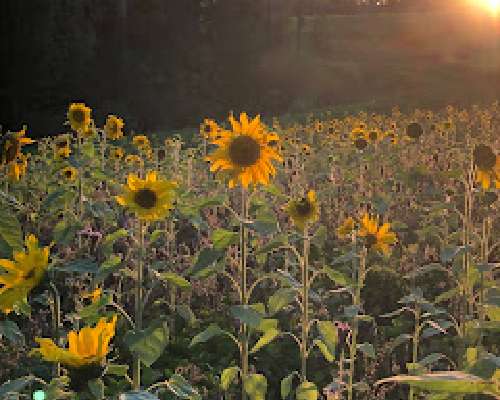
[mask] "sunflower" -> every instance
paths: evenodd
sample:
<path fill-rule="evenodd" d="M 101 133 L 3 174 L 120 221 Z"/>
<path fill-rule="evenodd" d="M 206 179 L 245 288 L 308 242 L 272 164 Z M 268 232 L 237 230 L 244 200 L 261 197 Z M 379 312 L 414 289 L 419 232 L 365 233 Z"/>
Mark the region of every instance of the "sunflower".
<path fill-rule="evenodd" d="M 359 231 L 359 236 L 364 237 L 366 246 L 370 249 L 372 248 L 381 251 L 384 255 L 388 255 L 390 252 L 389 246 L 394 244 L 396 241 L 396 234 L 390 231 L 390 223 L 384 223 L 380 228 L 378 225 L 378 218 L 371 218 L 366 212 L 361 221 L 361 228 Z"/>
<path fill-rule="evenodd" d="M 125 163 L 131 166 L 142 166 L 144 163 L 143 159 L 137 155 L 133 154 L 130 154 L 125 157 Z"/>
<path fill-rule="evenodd" d="M 28 167 L 27 157 L 21 154 L 18 158 L 8 164 L 8 171 L 7 175 L 10 181 L 16 182 L 20 180 L 22 176 L 26 175 L 27 165 Z"/>
<path fill-rule="evenodd" d="M 205 119 L 203 123 L 200 126 L 200 134 L 203 138 L 208 139 L 212 139 L 216 137 L 220 129 L 215 121 L 211 119 Z"/>
<path fill-rule="evenodd" d="M 342 239 L 348 237 L 354 230 L 355 226 L 355 222 L 353 218 L 352 217 L 348 217 L 337 229 L 337 233 L 338 237 Z"/>
<path fill-rule="evenodd" d="M 96 288 L 96 289 L 91 292 L 82 294 L 82 298 L 86 299 L 90 299 L 92 303 L 96 303 L 101 298 L 102 294 L 102 289 L 99 287 Z"/>
<path fill-rule="evenodd" d="M 382 140 L 383 135 L 381 130 L 378 128 L 373 128 L 368 131 L 366 135 L 366 138 L 370 143 L 375 144 Z"/>
<path fill-rule="evenodd" d="M 291 200 L 285 208 L 288 214 L 294 223 L 300 230 L 304 230 L 307 223 L 314 223 L 318 219 L 319 215 L 319 208 L 316 199 L 316 195 L 314 190 L 310 190 L 305 197 L 299 200 Z"/>
<path fill-rule="evenodd" d="M 79 132 L 83 132 L 89 127 L 91 119 L 91 109 L 83 103 L 72 103 L 69 108 L 67 113 L 67 117 L 70 125 L 73 130 Z"/>
<path fill-rule="evenodd" d="M 416 122 L 411 122 L 413 123 L 408 124 L 406 130 L 406 132 L 407 136 L 411 138 L 416 140 L 420 138 L 420 137 L 423 133 L 423 129 L 421 125 L 420 124 Z"/>
<path fill-rule="evenodd" d="M 233 189 L 240 182 L 245 189 L 251 184 L 269 185 L 269 176 L 275 176 L 276 170 L 271 161 L 283 161 L 275 148 L 269 144 L 278 141 L 278 135 L 268 132 L 260 120 L 260 115 L 249 121 L 247 113 L 241 113 L 239 122 L 231 115 L 229 119 L 232 129 L 228 130 L 220 129 L 219 134 L 220 138 L 212 139 L 212 143 L 218 146 L 217 150 L 205 158 L 212 163 L 210 168 L 211 172 L 221 171 L 229 175 L 229 187 Z"/>
<path fill-rule="evenodd" d="M 113 115 L 109 115 L 107 118 L 104 128 L 105 133 L 107 138 L 113 140 L 119 139 L 123 137 L 123 131 L 122 131 L 124 124 L 123 120 Z"/>
<path fill-rule="evenodd" d="M 97 133 L 96 129 L 92 126 L 89 126 L 82 131 L 81 132 L 81 136 L 87 139 L 93 138 Z"/>
<path fill-rule="evenodd" d="M 350 135 L 352 141 L 354 145 L 358 150 L 362 150 L 367 147 L 368 143 L 367 138 L 367 131 L 363 128 L 359 127 L 352 130 Z"/>
<path fill-rule="evenodd" d="M 121 160 L 124 156 L 124 150 L 120 147 L 115 147 L 110 149 L 110 157 L 113 159 L 117 160 Z"/>
<path fill-rule="evenodd" d="M 147 136 L 143 135 L 137 135 L 135 136 L 134 136 L 132 141 L 133 145 L 134 145 L 140 149 L 146 149 L 150 147 L 150 142 Z"/>
<path fill-rule="evenodd" d="M 61 170 L 61 176 L 66 180 L 70 182 L 74 182 L 76 179 L 78 175 L 78 171 L 73 167 L 69 166 L 64 168 Z"/>
<path fill-rule="evenodd" d="M 41 356 L 45 360 L 50 362 L 59 363 L 71 368 L 80 368 L 92 365 L 100 365 L 106 357 L 109 351 L 109 344 L 115 334 L 115 330 L 117 318 L 115 314 L 109 323 L 105 318 L 101 318 L 95 327 L 86 326 L 78 332 L 74 331 L 70 331 L 67 337 L 69 346 L 68 349 L 59 347 L 54 343 L 52 339 L 44 338 L 34 338 L 40 347 L 32 350 L 29 354 Z"/>
<path fill-rule="evenodd" d="M 49 247 L 40 248 L 38 245 L 38 239 L 33 235 L 28 235 L 25 241 L 27 251 L 16 251 L 13 255 L 13 260 L 5 259 L 0 259 L 0 269 L 6 271 L 0 274 L 0 310 L 7 314 L 13 310 L 14 304 L 26 298 L 30 291 L 39 284 L 48 266 Z"/>
<path fill-rule="evenodd" d="M 157 175 L 154 171 L 148 173 L 146 179 L 141 179 L 133 174 L 129 174 L 126 186 L 124 185 L 122 195 L 116 197 L 117 202 L 121 205 L 126 207 L 131 211 L 135 213 L 140 220 L 153 221 L 165 218 L 173 206 L 173 189 L 177 186 L 175 182 L 157 179 Z"/>
<path fill-rule="evenodd" d="M 56 141 L 55 144 L 55 151 L 54 149 L 55 157 L 56 159 L 67 158 L 68 158 L 71 153 L 71 149 L 68 138 L 63 138 L 61 139 Z"/>
<path fill-rule="evenodd" d="M 500 155 L 496 157 L 496 161 L 494 167 L 484 170 L 478 167 L 476 171 L 476 181 L 481 184 L 482 188 L 486 190 L 490 188 L 493 182 L 496 189 L 500 189 Z"/>
<path fill-rule="evenodd" d="M 26 132 L 26 128 L 24 128 L 17 132 L 10 132 L 0 137 L 0 164 L 7 164 L 13 161 L 22 155 L 21 150 L 23 145 L 31 144 L 35 142 L 32 139 L 25 137 Z"/>
<path fill-rule="evenodd" d="M 395 145 L 396 144 L 399 142 L 399 139 L 395 131 L 391 129 L 391 130 L 386 131 L 384 134 L 385 138 L 391 143 Z"/>

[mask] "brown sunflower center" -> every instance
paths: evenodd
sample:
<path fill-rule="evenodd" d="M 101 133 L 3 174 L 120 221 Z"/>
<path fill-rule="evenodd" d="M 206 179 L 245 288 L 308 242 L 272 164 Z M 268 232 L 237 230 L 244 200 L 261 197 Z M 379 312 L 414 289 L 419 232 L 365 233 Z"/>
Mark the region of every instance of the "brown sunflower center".
<path fill-rule="evenodd" d="M 365 239 L 366 246 L 369 248 L 370 248 L 377 243 L 377 239 L 375 235 L 373 234 L 368 234 Z"/>
<path fill-rule="evenodd" d="M 378 135 L 376 131 L 370 131 L 369 134 L 369 139 L 372 141 L 376 141 L 378 137 Z"/>
<path fill-rule="evenodd" d="M 60 141 L 62 142 L 57 142 L 56 145 L 57 148 L 61 149 L 67 147 L 67 142 L 65 141 Z"/>
<path fill-rule="evenodd" d="M 20 146 L 19 142 L 15 139 L 12 140 L 7 142 L 5 146 L 6 149 L 5 154 L 5 161 L 8 163 L 12 162 L 17 156 L 20 150 Z"/>
<path fill-rule="evenodd" d="M 64 174 L 67 179 L 71 179 L 73 176 L 73 171 L 69 170 L 66 170 L 64 173 Z"/>
<path fill-rule="evenodd" d="M 415 123 L 410 123 L 407 127 L 406 132 L 409 137 L 414 139 L 418 139 L 423 133 L 423 129 L 421 125 L 419 123 L 413 122 Z"/>
<path fill-rule="evenodd" d="M 473 152 L 473 156 L 474 162 L 479 169 L 484 170 L 490 170 L 495 166 L 496 162 L 496 156 L 493 151 L 489 146 L 482 144 L 476 146 Z"/>
<path fill-rule="evenodd" d="M 144 188 L 139 190 L 135 193 L 134 199 L 135 203 L 139 205 L 141 208 L 150 209 L 154 207 L 156 205 L 157 201 L 157 197 L 156 193 L 152 190 L 148 188 Z"/>
<path fill-rule="evenodd" d="M 247 135 L 241 135 L 232 140 L 229 146 L 229 156 L 232 163 L 239 167 L 248 167 L 253 165 L 259 160 L 261 153 L 260 145 L 256 140 L 251 137 Z"/>
<path fill-rule="evenodd" d="M 72 113 L 72 119 L 78 123 L 83 123 L 85 120 L 85 114 L 83 110 L 74 110 Z"/>
<path fill-rule="evenodd" d="M 302 198 L 296 205 L 296 211 L 299 216 L 303 217 L 307 216 L 311 213 L 312 209 L 312 205 L 310 201 L 306 198 Z"/>

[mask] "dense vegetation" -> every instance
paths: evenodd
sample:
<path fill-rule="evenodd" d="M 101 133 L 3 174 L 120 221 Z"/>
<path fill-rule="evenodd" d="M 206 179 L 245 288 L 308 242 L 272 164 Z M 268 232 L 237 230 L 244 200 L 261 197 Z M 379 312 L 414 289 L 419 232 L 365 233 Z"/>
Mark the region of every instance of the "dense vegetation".
<path fill-rule="evenodd" d="M 500 397 L 498 265 L 500 261 L 498 190 L 500 186 L 500 108 L 498 102 L 481 108 L 401 111 L 395 107 L 390 114 L 357 113 L 337 119 L 329 112 L 286 123 L 276 118 L 268 124 L 245 114 L 230 116 L 227 124 L 206 119 L 190 145 L 177 138 L 131 134 L 134 124 L 110 114 L 102 128 L 93 121 L 93 111 L 82 103 L 70 104 L 64 133 L 32 142 L 27 131 L 3 132 L 0 145 L 0 351 L 0 399 L 41 390 L 48 399 L 220 399 L 349 399 L 483 399 Z"/>

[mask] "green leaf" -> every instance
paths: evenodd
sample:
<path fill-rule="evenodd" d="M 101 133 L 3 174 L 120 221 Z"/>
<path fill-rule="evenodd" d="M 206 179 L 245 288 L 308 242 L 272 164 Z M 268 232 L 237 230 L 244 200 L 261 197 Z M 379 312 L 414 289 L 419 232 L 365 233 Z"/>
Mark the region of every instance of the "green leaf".
<path fill-rule="evenodd" d="M 342 286 L 347 286 L 351 284 L 351 279 L 341 272 L 329 267 L 325 266 L 323 270 L 330 280 L 337 285 Z"/>
<path fill-rule="evenodd" d="M 53 238 L 56 243 L 61 246 L 66 246 L 70 244 L 74 240 L 76 235 L 78 231 L 80 231 L 83 227 L 82 223 L 63 220 L 57 223 L 54 228 L 53 233 Z"/>
<path fill-rule="evenodd" d="M 219 250 L 208 248 L 204 248 L 198 255 L 197 259 L 194 265 L 190 271 L 190 275 L 197 277 L 204 275 L 207 269 L 208 269 L 218 260 L 224 256 L 224 252 Z"/>
<path fill-rule="evenodd" d="M 190 344 L 189 347 L 191 347 L 197 344 L 206 342 L 207 341 L 216 336 L 224 334 L 224 330 L 223 330 L 216 324 L 214 323 L 209 325 L 206 329 L 197 335 L 192 339 Z"/>
<path fill-rule="evenodd" d="M 331 352 L 329 348 L 324 342 L 319 339 L 315 339 L 313 342 L 320 350 L 326 360 L 331 363 L 335 360 L 335 354 Z"/>
<path fill-rule="evenodd" d="M 230 308 L 231 315 L 239 320 L 243 323 L 248 325 L 253 328 L 257 328 L 262 320 L 262 316 L 260 313 L 250 306 L 244 305 L 235 305 Z"/>
<path fill-rule="evenodd" d="M 129 391 L 131 392 L 124 393 L 119 395 L 119 400 L 158 400 L 160 399 L 156 396 L 146 391 Z"/>
<path fill-rule="evenodd" d="M 190 282 L 183 277 L 173 272 L 161 272 L 163 273 L 158 273 L 157 276 L 161 279 L 178 287 L 181 289 L 186 290 L 184 289 L 189 289 L 191 286 Z"/>
<path fill-rule="evenodd" d="M 253 347 L 250 352 L 251 354 L 256 352 L 266 345 L 273 341 L 279 334 L 280 332 L 276 329 L 268 329 L 259 339 Z"/>
<path fill-rule="evenodd" d="M 288 305 L 295 299 L 296 293 L 295 289 L 287 288 L 279 288 L 273 295 L 269 297 L 268 302 L 268 311 L 270 315 L 274 315 Z"/>
<path fill-rule="evenodd" d="M 451 261 L 456 257 L 462 254 L 466 251 L 467 246 L 456 246 L 454 247 L 446 247 L 442 249 L 440 255 L 440 259 L 443 264 Z"/>
<path fill-rule="evenodd" d="M 65 272 L 84 273 L 96 273 L 98 269 L 97 263 L 89 259 L 78 259 L 69 262 L 59 267 L 59 269 Z"/>
<path fill-rule="evenodd" d="M 276 232 L 278 228 L 277 220 L 276 220 L 275 216 L 263 216 L 252 222 L 245 224 L 248 228 L 260 234 L 264 235 L 268 235 L 272 234 Z"/>
<path fill-rule="evenodd" d="M 167 344 L 169 336 L 169 330 L 165 321 L 158 321 L 146 329 L 138 332 L 129 331 L 125 336 L 124 340 L 132 353 L 139 357 L 142 363 L 148 367 L 150 367 L 162 354 Z"/>
<path fill-rule="evenodd" d="M 124 238 L 129 236 L 129 232 L 125 229 L 119 229 L 114 232 L 107 235 L 105 237 L 102 244 L 102 249 L 103 253 L 107 256 L 113 252 L 113 246 L 116 241 L 121 238 Z"/>
<path fill-rule="evenodd" d="M 25 338 L 23 334 L 16 323 L 13 321 L 7 320 L 3 320 L 5 321 L 0 321 L 0 340 L 3 336 L 8 340 L 15 345 L 23 346 L 25 342 Z"/>
<path fill-rule="evenodd" d="M 401 334 L 393 340 L 390 345 L 392 351 L 398 346 L 412 339 L 414 337 L 410 334 Z"/>
<path fill-rule="evenodd" d="M 326 344 L 330 352 L 334 354 L 336 347 L 338 343 L 338 329 L 332 321 L 318 321 L 317 326 L 324 343 Z"/>
<path fill-rule="evenodd" d="M 291 391 L 292 387 L 293 379 L 294 375 L 298 374 L 298 372 L 297 371 L 293 371 L 293 372 L 281 380 L 280 389 L 281 397 L 282 399 L 286 399 L 289 395 Z"/>
<path fill-rule="evenodd" d="M 89 390 L 94 397 L 95 399 L 99 400 L 104 399 L 104 382 L 100 379 L 93 379 L 88 382 L 88 384 Z"/>
<path fill-rule="evenodd" d="M 448 358 L 443 354 L 439 353 L 431 353 L 418 362 L 421 365 L 425 367 L 426 367 L 433 364 L 439 360 L 444 358 Z"/>
<path fill-rule="evenodd" d="M 0 235 L 3 239 L 12 249 L 17 250 L 22 249 L 24 245 L 23 240 L 23 236 L 22 229 L 21 225 L 16 217 L 14 211 L 2 205 L 0 205 Z"/>
<path fill-rule="evenodd" d="M 369 343 L 365 342 L 366 343 L 359 344 L 357 345 L 357 349 L 366 355 L 367 357 L 372 358 L 376 358 L 375 351 L 373 345 Z"/>
<path fill-rule="evenodd" d="M 194 313 L 190 307 L 186 304 L 176 305 L 176 310 L 179 316 L 184 319 L 189 326 L 194 326 L 197 322 L 198 321 Z"/>
<path fill-rule="evenodd" d="M 177 374 L 173 374 L 168 381 L 170 390 L 177 396 L 182 399 L 193 400 L 202 400 L 200 395 L 185 378 Z"/>
<path fill-rule="evenodd" d="M 112 302 L 112 294 L 105 294 L 100 297 L 97 301 L 92 303 L 87 306 L 83 307 L 78 313 L 81 319 L 85 322 L 89 324 L 96 322 L 103 316 L 102 313 L 106 306 Z"/>
<path fill-rule="evenodd" d="M 492 385 L 488 382 L 476 376 L 460 371 L 438 371 L 432 373 L 415 376 L 409 375 L 400 375 L 384 379 L 376 383 L 377 385 L 385 383 L 404 383 L 414 387 L 428 391 L 437 392 L 469 394 L 478 393 L 488 393 Z"/>
<path fill-rule="evenodd" d="M 108 259 L 101 264 L 95 276 L 94 281 L 96 283 L 102 282 L 111 274 L 119 270 L 122 265 L 122 259 L 121 255 L 111 254 Z"/>
<path fill-rule="evenodd" d="M 117 376 L 124 377 L 126 376 L 128 372 L 129 366 L 125 364 L 108 364 L 106 368 L 106 374 L 109 375 L 113 375 Z"/>
<path fill-rule="evenodd" d="M 317 400 L 319 396 L 319 394 L 318 390 L 316 386 L 313 382 L 307 381 L 305 381 L 300 384 L 296 390 L 296 400 Z"/>
<path fill-rule="evenodd" d="M 0 399 L 8 399 L 7 395 L 11 393 L 19 393 L 35 379 L 31 376 L 26 376 L 13 380 L 7 381 L 0 386 Z"/>
<path fill-rule="evenodd" d="M 259 249 L 256 251 L 256 255 L 259 255 L 268 253 L 282 246 L 288 242 L 288 239 L 286 235 L 282 234 L 277 236 L 264 246 Z"/>
<path fill-rule="evenodd" d="M 240 370 L 240 368 L 236 366 L 235 366 L 224 369 L 221 375 L 221 388 L 225 391 L 227 391 L 232 383 L 236 378 L 237 377 Z"/>
<path fill-rule="evenodd" d="M 219 250 L 224 250 L 231 245 L 238 243 L 239 239 L 239 233 L 231 231 L 224 229 L 216 229 L 213 233 L 211 238 L 214 246 L 214 249 Z"/>
<path fill-rule="evenodd" d="M 265 396 L 267 391 L 267 380 L 265 376 L 261 374 L 250 374 L 243 378 L 243 386 L 245 391 L 251 400 L 265 400 Z"/>
<path fill-rule="evenodd" d="M 257 328 L 257 330 L 261 332 L 265 332 L 272 329 L 278 330 L 278 320 L 276 319 L 263 318 Z"/>
<path fill-rule="evenodd" d="M 12 249 L 7 242 L 3 239 L 2 235 L 0 235 L 0 258 L 11 258 L 13 252 Z"/>
<path fill-rule="evenodd" d="M 434 303 L 438 304 L 449 300 L 459 295 L 460 294 L 460 290 L 459 286 L 449 290 L 439 295 L 434 299 Z"/>

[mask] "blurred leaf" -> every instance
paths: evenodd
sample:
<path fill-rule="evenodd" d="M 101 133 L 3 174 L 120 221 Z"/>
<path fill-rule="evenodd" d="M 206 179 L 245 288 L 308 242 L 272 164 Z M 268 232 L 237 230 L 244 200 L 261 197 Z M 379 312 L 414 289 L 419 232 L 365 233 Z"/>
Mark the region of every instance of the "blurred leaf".
<path fill-rule="evenodd" d="M 0 235 L 5 242 L 14 250 L 19 250 L 24 247 L 23 238 L 23 234 L 21 225 L 15 215 L 14 211 L 0 204 Z"/>
<path fill-rule="evenodd" d="M 333 354 L 335 353 L 335 350 L 338 343 L 338 329 L 332 321 L 318 321 L 317 326 L 320 334 L 323 339 L 323 341 L 327 346 L 330 352 Z"/>
<path fill-rule="evenodd" d="M 119 400 L 158 400 L 160 399 L 156 396 L 146 391 L 129 391 L 131 392 L 124 393 L 119 395 Z"/>
<path fill-rule="evenodd" d="M 329 348 L 324 342 L 319 339 L 315 339 L 313 342 L 315 346 L 317 346 L 320 350 L 326 360 L 331 363 L 335 360 L 335 354 L 331 352 Z"/>
<path fill-rule="evenodd" d="M 126 333 L 124 340 L 131 352 L 140 358 L 141 362 L 149 368 L 162 354 L 168 342 L 169 334 L 169 330 L 165 321 L 158 321 L 146 329 L 138 332 L 130 331 Z"/>
<path fill-rule="evenodd" d="M 266 330 L 253 347 L 250 352 L 250 354 L 254 353 L 261 349 L 263 347 L 270 343 L 280 334 L 279 330 L 271 328 L 271 329 Z"/>
<path fill-rule="evenodd" d="M 114 244 L 118 239 L 128 237 L 129 233 L 126 229 L 118 229 L 118 230 L 105 236 L 102 245 L 102 249 L 103 253 L 107 256 L 113 252 L 113 246 Z"/>
<path fill-rule="evenodd" d="M 294 375 L 298 374 L 298 372 L 297 371 L 293 371 L 293 372 L 281 380 L 280 389 L 281 397 L 282 399 L 286 399 L 289 395 L 291 393 L 293 380 Z"/>
<path fill-rule="evenodd" d="M 208 248 L 203 248 L 199 254 L 194 265 L 190 271 L 190 275 L 197 277 L 203 275 L 206 269 L 210 268 L 216 261 L 223 257 L 224 252 L 219 250 Z"/>
<path fill-rule="evenodd" d="M 113 364 L 109 363 L 106 368 L 106 374 L 109 375 L 113 375 L 117 376 L 124 377 L 126 376 L 128 372 L 129 366 L 125 364 Z"/>
<path fill-rule="evenodd" d="M 370 343 L 365 343 L 367 342 L 360 344 L 357 345 L 357 349 L 363 353 L 368 357 L 371 358 L 376 358 L 375 351 L 373 345 Z"/>
<path fill-rule="evenodd" d="M 421 365 L 426 367 L 431 365 L 440 360 L 440 359 L 447 358 L 446 355 L 439 353 L 431 353 L 418 362 Z"/>
<path fill-rule="evenodd" d="M 341 272 L 327 266 L 326 265 L 323 269 L 323 270 L 330 280 L 337 285 L 344 286 L 348 286 L 352 283 L 351 279 Z"/>
<path fill-rule="evenodd" d="M 465 246 L 456 246 L 452 247 L 446 247 L 442 249 L 440 255 L 440 259 L 443 264 L 451 261 L 456 257 L 464 253 L 465 253 L 467 247 Z"/>
<path fill-rule="evenodd" d="M 243 323 L 248 325 L 253 328 L 257 328 L 262 320 L 262 315 L 250 306 L 244 305 L 235 305 L 230 308 L 231 315 L 238 319 Z"/>
<path fill-rule="evenodd" d="M 121 255 L 111 254 L 108 259 L 101 264 L 95 276 L 94 281 L 96 283 L 103 282 L 107 277 L 120 269 L 122 265 L 122 259 Z"/>
<path fill-rule="evenodd" d="M 313 382 L 305 381 L 304 381 L 297 387 L 296 392 L 296 400 L 317 400 L 319 396 L 319 393 L 317 387 Z"/>
<path fill-rule="evenodd" d="M 88 382 L 88 387 L 91 393 L 95 398 L 99 400 L 104 399 L 104 382 L 100 379 L 93 379 Z"/>
<path fill-rule="evenodd" d="M 243 386 L 245 391 L 251 400 L 265 400 L 265 396 L 267 391 L 267 380 L 265 376 L 260 374 L 250 374 L 244 377 Z"/>
<path fill-rule="evenodd" d="M 157 273 L 157 277 L 180 288 L 181 289 L 188 289 L 191 287 L 191 283 L 183 277 L 173 272 L 160 272 L 162 273 Z"/>
<path fill-rule="evenodd" d="M 173 374 L 168 381 L 170 390 L 177 396 L 182 399 L 193 400 L 201 400 L 201 397 L 195 388 L 193 388 L 191 384 L 182 376 L 178 374 Z"/>
<path fill-rule="evenodd" d="M 19 346 L 24 346 L 25 342 L 25 338 L 24 335 L 19 328 L 17 324 L 13 321 L 7 319 L 0 322 L 0 340 L 3 336 L 13 344 Z"/>
<path fill-rule="evenodd" d="M 238 366 L 235 366 L 224 369 L 221 375 L 221 388 L 225 391 L 227 391 L 232 383 L 237 377 L 240 370 Z"/>
<path fill-rule="evenodd" d="M 279 235 L 274 238 L 267 244 L 262 247 L 256 251 L 256 255 L 265 254 L 270 252 L 282 246 L 287 243 L 287 236 L 283 234 Z"/>
<path fill-rule="evenodd" d="M 13 380 L 9 380 L 4 383 L 0 386 L 0 399 L 9 399 L 8 394 L 13 393 L 19 393 L 34 380 L 34 376 L 26 376 Z"/>
<path fill-rule="evenodd" d="M 207 341 L 216 336 L 224 334 L 224 330 L 223 330 L 216 324 L 214 323 L 209 325 L 206 329 L 197 335 L 192 339 L 190 344 L 189 347 L 191 347 L 197 344 L 206 342 Z"/>
<path fill-rule="evenodd" d="M 66 246 L 70 244 L 74 239 L 78 231 L 79 231 L 83 228 L 83 224 L 79 222 L 73 222 L 69 220 L 61 220 L 56 224 L 54 228 L 53 235 L 54 240 L 58 245 L 62 246 Z"/>
<path fill-rule="evenodd" d="M 193 326 L 197 323 L 197 319 L 194 313 L 190 307 L 186 304 L 176 305 L 176 310 L 179 315 L 180 316 L 184 319 L 189 326 Z"/>
<path fill-rule="evenodd" d="M 231 245 L 238 243 L 239 239 L 239 233 L 231 231 L 224 229 L 218 229 L 213 232 L 211 240 L 213 241 L 214 249 L 219 250 L 224 250 Z"/>
<path fill-rule="evenodd" d="M 295 289 L 287 288 L 279 288 L 274 294 L 269 297 L 268 302 L 268 311 L 270 315 L 274 315 L 288 305 L 295 299 L 296 293 Z"/>
<path fill-rule="evenodd" d="M 96 273 L 98 269 L 98 266 L 96 262 L 90 259 L 79 259 L 70 261 L 57 268 L 65 272 L 82 273 Z"/>

